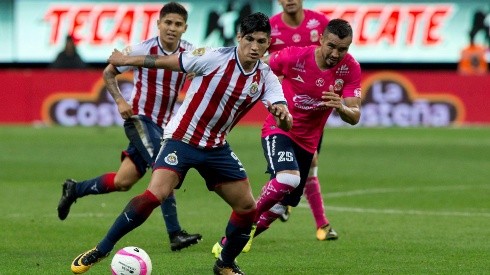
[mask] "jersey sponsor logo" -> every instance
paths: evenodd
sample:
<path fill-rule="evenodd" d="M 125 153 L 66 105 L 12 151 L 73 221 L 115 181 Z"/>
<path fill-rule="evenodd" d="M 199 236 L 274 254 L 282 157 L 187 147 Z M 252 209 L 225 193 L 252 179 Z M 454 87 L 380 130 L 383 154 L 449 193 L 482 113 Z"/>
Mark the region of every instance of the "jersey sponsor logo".
<path fill-rule="evenodd" d="M 300 76 L 299 74 L 297 77 L 291 79 L 304 83 L 306 83 L 304 81 Z"/>
<path fill-rule="evenodd" d="M 274 25 L 271 29 L 271 36 L 277 36 L 281 35 L 281 32 L 279 30 L 277 25 Z"/>
<path fill-rule="evenodd" d="M 320 34 L 319 36 L 318 30 L 314 29 L 310 31 L 310 38 L 311 42 L 318 42 L 319 40 Z"/>
<path fill-rule="evenodd" d="M 168 154 L 164 159 L 165 163 L 169 164 L 170 165 L 177 165 L 178 163 L 178 158 L 174 151 L 173 153 Z"/>
<path fill-rule="evenodd" d="M 346 64 L 343 64 L 343 65 L 339 67 L 336 71 L 336 75 L 341 76 L 345 76 L 349 74 L 350 73 L 349 68 Z"/>
<path fill-rule="evenodd" d="M 305 67 L 305 60 L 302 60 L 298 59 L 295 65 L 292 69 L 296 71 L 303 72 L 303 73 L 306 72 Z"/>
<path fill-rule="evenodd" d="M 325 84 L 325 80 L 322 78 L 318 78 L 315 82 L 315 84 L 319 87 L 323 87 Z"/>
<path fill-rule="evenodd" d="M 307 22 L 306 26 L 308 29 L 312 29 L 317 28 L 320 24 L 320 22 L 316 19 L 311 19 Z"/>
<path fill-rule="evenodd" d="M 295 95 L 293 98 L 294 107 L 304 110 L 323 110 L 327 108 L 328 107 L 322 106 L 323 101 L 321 99 L 313 98 L 308 95 Z"/>
<path fill-rule="evenodd" d="M 195 49 L 192 53 L 192 55 L 197 56 L 202 56 L 205 52 L 205 48 L 199 48 Z"/>
<path fill-rule="evenodd" d="M 343 79 L 336 79 L 334 83 L 334 86 L 333 87 L 335 92 L 340 92 L 342 90 L 344 83 Z"/>

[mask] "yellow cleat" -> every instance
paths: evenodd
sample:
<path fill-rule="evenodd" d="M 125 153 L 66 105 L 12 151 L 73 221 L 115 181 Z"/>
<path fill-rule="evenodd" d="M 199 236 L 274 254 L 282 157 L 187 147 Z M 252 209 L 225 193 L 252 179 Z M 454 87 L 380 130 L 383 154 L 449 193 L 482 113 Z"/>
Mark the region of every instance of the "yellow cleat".
<path fill-rule="evenodd" d="M 95 248 L 92 249 L 77 256 L 73 261 L 71 265 L 71 271 L 75 274 L 81 274 L 87 272 L 90 268 L 91 266 L 95 264 L 109 255 L 109 253 L 105 254 L 107 255 L 102 255 L 102 253 Z"/>
<path fill-rule="evenodd" d="M 215 258 L 218 259 L 223 249 L 223 244 L 222 244 L 224 237 L 222 237 L 222 239 L 213 245 L 212 251 L 211 251 Z M 250 238 L 242 250 L 242 252 L 246 253 L 250 251 L 254 234 L 255 234 L 256 229 L 256 225 L 254 224 L 252 227 L 252 229 L 250 234 Z"/>
<path fill-rule="evenodd" d="M 223 248 L 223 247 L 222 243 L 221 243 L 223 239 L 222 237 L 222 240 L 221 240 L 214 244 L 214 245 L 211 252 L 212 252 L 212 253 L 216 259 L 218 259 L 220 255 Z"/>
<path fill-rule="evenodd" d="M 254 224 L 250 233 L 250 238 L 242 250 L 242 252 L 246 253 L 250 251 L 252 244 L 252 243 L 257 226 L 258 225 Z"/>
<path fill-rule="evenodd" d="M 328 240 L 336 240 L 338 239 L 338 235 L 336 231 L 328 224 L 317 229 L 316 235 L 317 239 L 321 241 Z"/>

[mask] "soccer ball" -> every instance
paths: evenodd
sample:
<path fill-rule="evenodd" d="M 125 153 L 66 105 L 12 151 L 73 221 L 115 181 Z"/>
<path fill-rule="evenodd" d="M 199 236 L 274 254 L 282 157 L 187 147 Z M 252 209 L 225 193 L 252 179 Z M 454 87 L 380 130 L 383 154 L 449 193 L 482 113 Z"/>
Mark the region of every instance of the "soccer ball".
<path fill-rule="evenodd" d="M 131 246 L 120 249 L 114 256 L 111 263 L 111 270 L 113 275 L 150 275 L 152 271 L 152 263 L 150 258 L 148 254 L 142 249 L 138 247 Z"/>

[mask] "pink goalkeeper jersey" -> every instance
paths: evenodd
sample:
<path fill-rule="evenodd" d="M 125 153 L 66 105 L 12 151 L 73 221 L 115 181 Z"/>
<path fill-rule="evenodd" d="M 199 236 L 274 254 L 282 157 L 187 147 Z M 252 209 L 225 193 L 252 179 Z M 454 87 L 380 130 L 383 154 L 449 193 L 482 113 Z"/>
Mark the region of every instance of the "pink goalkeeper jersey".
<path fill-rule="evenodd" d="M 286 135 L 307 151 L 313 153 L 316 151 L 320 138 L 323 132 L 323 126 L 331 113 L 333 109 L 318 105 L 322 102 L 321 96 L 323 91 L 328 91 L 330 85 L 333 85 L 336 93 L 343 97 L 361 97 L 360 81 L 361 77 L 361 69 L 359 63 L 348 53 L 335 67 L 322 71 L 317 66 L 314 55 L 316 46 L 308 47 L 289 47 L 281 51 L 273 53 L 270 57 L 270 66 L 274 73 L 278 75 L 284 75 L 282 82 L 284 93 L 288 103 L 289 110 L 293 117 L 293 128 L 288 132 L 283 131 L 277 127 L 274 119 L 270 114 L 266 119 L 262 129 L 262 137 L 278 133 Z"/>
<path fill-rule="evenodd" d="M 271 30 L 271 44 L 269 48 L 270 53 L 281 50 L 289 46 L 296 46 L 300 47 L 314 45 L 320 45 L 320 37 L 329 22 L 325 15 L 308 9 L 304 9 L 304 13 L 305 17 L 300 26 L 294 28 L 287 25 L 281 19 L 281 13 L 275 15 L 270 18 Z"/>
<path fill-rule="evenodd" d="M 181 72 L 174 72 L 170 70 L 142 68 L 142 67 L 120 66 L 116 69 L 121 72 L 133 70 L 134 85 L 129 103 L 132 107 L 134 114 L 140 115 L 144 115 L 152 119 L 152 121 L 163 128 L 167 124 L 171 117 L 178 94 L 185 80 L 185 74 Z M 172 53 L 165 52 L 161 46 L 159 36 L 144 41 L 138 44 L 124 48 L 124 53 L 130 55 L 166 55 L 194 49 L 194 46 L 185 40 L 181 40 L 177 49 Z"/>
<path fill-rule="evenodd" d="M 280 82 L 269 66 L 259 61 L 251 72 L 245 73 L 238 61 L 236 47 L 222 47 L 224 48 L 206 49 L 202 48 L 189 52 L 184 52 L 179 55 L 181 69 L 185 72 L 193 72 L 197 74 L 191 81 L 184 102 L 165 129 L 164 138 L 170 138 L 180 140 L 200 148 L 211 148 L 224 145 L 226 136 L 233 127 L 252 107 L 260 99 L 266 106 L 268 101 L 272 103 L 285 102 L 284 96 Z"/>

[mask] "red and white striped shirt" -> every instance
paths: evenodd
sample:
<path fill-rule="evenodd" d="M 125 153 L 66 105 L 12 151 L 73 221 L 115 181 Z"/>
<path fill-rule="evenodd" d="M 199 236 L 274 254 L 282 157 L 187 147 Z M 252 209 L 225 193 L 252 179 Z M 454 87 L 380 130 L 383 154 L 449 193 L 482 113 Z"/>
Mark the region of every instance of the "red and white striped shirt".
<path fill-rule="evenodd" d="M 197 75 L 192 79 L 184 101 L 182 105 L 165 129 L 164 137 L 179 140 L 200 148 L 211 148 L 224 145 L 226 136 L 229 132 L 238 122 L 253 106 L 260 99 L 267 107 L 267 101 L 273 103 L 286 102 L 279 80 L 272 72 L 269 66 L 259 60 L 251 72 L 246 73 L 238 61 L 237 47 L 224 47 L 222 48 L 206 49 L 202 48 L 189 52 L 184 52 L 179 55 L 181 69 L 185 72 L 193 72 Z"/>
<path fill-rule="evenodd" d="M 158 125 L 165 127 L 170 120 L 178 94 L 185 80 L 185 74 L 181 72 L 174 72 L 170 70 L 159 69 L 127 66 L 118 66 L 117 71 L 122 72 L 133 70 L 134 80 L 134 85 L 129 103 L 132 107 L 134 114 L 143 115 L 150 118 Z M 127 47 L 122 51 L 129 55 L 165 55 L 172 54 L 194 49 L 194 46 L 185 40 L 181 40 L 178 47 L 173 53 L 169 53 L 163 50 L 158 36 L 144 41 L 138 44 Z"/>

